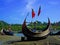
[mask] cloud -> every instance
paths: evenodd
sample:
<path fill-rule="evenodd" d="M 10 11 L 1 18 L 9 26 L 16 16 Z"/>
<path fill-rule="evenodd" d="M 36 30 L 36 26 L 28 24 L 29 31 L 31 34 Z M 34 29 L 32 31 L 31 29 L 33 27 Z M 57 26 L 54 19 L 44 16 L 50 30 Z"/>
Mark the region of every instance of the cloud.
<path fill-rule="evenodd" d="M 25 4 L 27 4 L 23 6 L 25 7 L 15 10 L 17 12 L 21 14 L 19 15 L 25 16 L 23 15 L 27 15 L 28 12 L 31 12 L 31 9 L 34 8 L 34 7 L 36 0 L 25 0 L 24 3 Z"/>
<path fill-rule="evenodd" d="M 18 10 L 17 12 L 21 12 L 19 13 L 24 16 L 26 14 L 29 12 L 31 12 L 31 10 L 33 7 L 36 1 L 37 0 L 25 0 L 24 4 L 25 3 L 26 4 L 24 8 Z"/>
<path fill-rule="evenodd" d="M 32 8 L 33 8 L 34 3 L 35 5 L 36 0 L 27 0 L 26 9 L 26 10 L 30 11 L 31 9 Z"/>

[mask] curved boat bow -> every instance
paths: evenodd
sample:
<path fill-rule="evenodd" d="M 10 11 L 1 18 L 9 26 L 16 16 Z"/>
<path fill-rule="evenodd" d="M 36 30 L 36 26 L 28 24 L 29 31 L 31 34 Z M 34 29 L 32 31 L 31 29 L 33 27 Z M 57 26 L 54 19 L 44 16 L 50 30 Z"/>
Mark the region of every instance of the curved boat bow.
<path fill-rule="evenodd" d="M 37 39 L 46 38 L 47 36 L 48 34 L 49 36 L 50 30 L 49 29 L 50 25 L 50 21 L 48 17 L 48 23 L 47 27 L 43 30 L 41 31 L 43 32 L 32 32 L 32 30 L 28 29 L 26 25 L 26 18 L 24 21 L 22 27 L 22 31 L 25 36 L 29 38 L 31 38 L 35 39 L 33 38 Z"/>

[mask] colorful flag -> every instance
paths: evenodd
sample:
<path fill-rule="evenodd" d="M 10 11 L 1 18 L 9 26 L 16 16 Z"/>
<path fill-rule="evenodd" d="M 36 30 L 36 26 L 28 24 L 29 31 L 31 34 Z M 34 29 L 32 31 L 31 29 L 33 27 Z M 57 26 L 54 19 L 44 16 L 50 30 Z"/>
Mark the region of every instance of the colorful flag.
<path fill-rule="evenodd" d="M 38 12 L 38 17 L 41 12 L 41 7 L 40 5 Z"/>
<path fill-rule="evenodd" d="M 32 18 L 36 17 L 35 16 L 35 13 L 33 9 L 32 10 Z"/>

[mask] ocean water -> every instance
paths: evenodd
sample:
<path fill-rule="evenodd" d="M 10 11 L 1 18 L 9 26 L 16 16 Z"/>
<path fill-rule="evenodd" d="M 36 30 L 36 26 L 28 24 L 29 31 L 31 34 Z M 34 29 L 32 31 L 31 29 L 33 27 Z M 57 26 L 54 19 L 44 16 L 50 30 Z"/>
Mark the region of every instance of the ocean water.
<path fill-rule="evenodd" d="M 4 42 L 0 41 L 0 45 L 4 44 L 2 43 Z"/>
<path fill-rule="evenodd" d="M 24 34 L 22 33 L 15 33 L 14 36 L 17 36 L 24 37 Z"/>
<path fill-rule="evenodd" d="M 13 35 L 18 36 L 24 37 L 24 34 L 22 33 L 16 33 Z M 60 31 L 60 30 L 53 30 L 50 32 L 55 33 L 56 33 Z M 35 32 L 34 30 L 33 32 Z"/>
<path fill-rule="evenodd" d="M 60 31 L 60 30 L 51 30 L 52 33 L 56 33 Z"/>

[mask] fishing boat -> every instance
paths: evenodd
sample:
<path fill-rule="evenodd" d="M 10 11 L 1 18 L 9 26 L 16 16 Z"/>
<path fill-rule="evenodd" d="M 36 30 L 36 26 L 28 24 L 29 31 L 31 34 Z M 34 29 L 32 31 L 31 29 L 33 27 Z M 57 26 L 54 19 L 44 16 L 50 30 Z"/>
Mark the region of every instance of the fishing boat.
<path fill-rule="evenodd" d="M 9 32 L 5 30 L 3 30 L 3 33 L 6 35 L 11 35 L 11 37 L 14 33 L 13 32 Z"/>
<path fill-rule="evenodd" d="M 41 31 L 43 32 L 32 32 L 32 30 L 28 29 L 27 25 L 26 24 L 26 18 L 24 21 L 22 25 L 22 30 L 23 34 L 27 37 L 27 40 L 39 40 L 47 38 L 47 37 L 50 33 L 49 26 L 50 28 L 50 19 L 48 17 L 48 22 L 47 27 L 43 30 Z M 36 29 L 36 31 L 37 31 L 37 30 Z"/>

